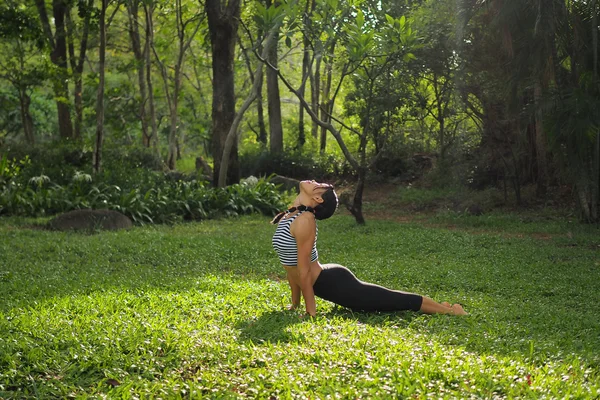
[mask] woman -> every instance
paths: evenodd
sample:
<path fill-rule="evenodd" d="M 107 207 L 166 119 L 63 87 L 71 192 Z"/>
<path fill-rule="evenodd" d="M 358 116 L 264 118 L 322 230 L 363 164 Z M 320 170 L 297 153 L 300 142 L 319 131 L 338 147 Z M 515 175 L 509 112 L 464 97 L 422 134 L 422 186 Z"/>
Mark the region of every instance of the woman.
<path fill-rule="evenodd" d="M 427 297 L 389 289 L 358 280 L 351 271 L 341 265 L 333 264 L 320 265 L 316 246 L 317 236 L 316 220 L 328 219 L 338 208 L 338 199 L 332 185 L 312 181 L 301 181 L 299 187 L 300 191 L 291 208 L 278 214 L 271 223 L 278 224 L 272 240 L 273 246 L 279 257 L 281 263 L 286 270 L 292 296 L 292 310 L 299 306 L 301 294 L 304 299 L 307 313 L 311 316 L 316 316 L 316 296 L 356 311 L 392 311 L 411 310 L 431 314 L 439 313 L 444 314 L 467 315 L 460 304 L 438 303 Z"/>

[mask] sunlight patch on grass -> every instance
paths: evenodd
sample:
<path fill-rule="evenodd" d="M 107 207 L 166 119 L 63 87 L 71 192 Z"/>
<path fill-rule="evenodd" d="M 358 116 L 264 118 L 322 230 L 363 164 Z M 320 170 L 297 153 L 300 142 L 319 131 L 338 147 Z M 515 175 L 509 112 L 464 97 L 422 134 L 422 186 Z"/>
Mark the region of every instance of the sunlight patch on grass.
<path fill-rule="evenodd" d="M 590 248 L 557 246 L 553 241 L 454 231 L 438 228 L 376 221 L 359 228 L 350 217 L 339 217 L 319 224 L 319 248 L 322 261 L 347 264 L 360 278 L 390 287 L 426 294 L 436 299 L 463 303 L 471 315 L 467 317 L 429 316 L 416 313 L 370 314 L 354 313 L 318 300 L 318 317 L 310 321 L 296 311 L 285 311 L 289 298 L 287 283 L 269 243 L 273 228 L 262 216 L 172 226 L 138 227 L 129 231 L 79 235 L 15 228 L 5 220 L 0 226 L 0 292 L 7 294 L 0 299 L 0 398 L 90 396 L 94 397 L 289 398 L 317 397 L 346 398 L 424 397 L 479 398 L 600 397 L 599 284 L 598 252 Z"/>

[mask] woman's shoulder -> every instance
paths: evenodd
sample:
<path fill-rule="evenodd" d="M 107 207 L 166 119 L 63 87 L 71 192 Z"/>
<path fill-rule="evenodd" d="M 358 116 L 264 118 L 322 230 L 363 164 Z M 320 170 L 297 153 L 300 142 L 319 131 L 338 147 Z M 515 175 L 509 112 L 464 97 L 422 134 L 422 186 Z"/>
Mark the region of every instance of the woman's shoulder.
<path fill-rule="evenodd" d="M 301 212 L 295 219 L 291 225 L 293 230 L 300 229 L 307 229 L 314 230 L 316 227 L 315 215 L 311 212 Z"/>

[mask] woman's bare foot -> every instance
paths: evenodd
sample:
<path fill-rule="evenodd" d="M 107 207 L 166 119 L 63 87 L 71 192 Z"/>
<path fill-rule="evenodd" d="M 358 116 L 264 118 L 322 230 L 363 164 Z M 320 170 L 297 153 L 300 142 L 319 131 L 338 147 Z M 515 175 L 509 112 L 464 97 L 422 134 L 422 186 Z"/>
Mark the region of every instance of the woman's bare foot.
<path fill-rule="evenodd" d="M 468 314 L 464 310 L 460 304 L 456 304 L 452 305 L 447 302 L 443 302 L 439 303 L 426 296 L 423 296 L 420 311 L 427 314 L 441 314 L 464 315 Z"/>
<path fill-rule="evenodd" d="M 468 315 L 468 314 L 463 308 L 460 304 L 454 304 L 450 306 L 451 309 L 453 314 L 456 315 Z"/>

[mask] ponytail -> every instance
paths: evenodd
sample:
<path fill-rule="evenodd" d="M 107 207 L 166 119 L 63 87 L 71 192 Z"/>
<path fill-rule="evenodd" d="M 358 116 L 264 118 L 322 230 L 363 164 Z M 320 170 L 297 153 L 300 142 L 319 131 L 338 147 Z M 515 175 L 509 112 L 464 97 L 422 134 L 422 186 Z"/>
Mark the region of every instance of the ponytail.
<path fill-rule="evenodd" d="M 286 215 L 293 212 L 298 211 L 302 212 L 305 211 L 312 212 L 314 215 L 315 211 L 312 207 L 301 205 L 297 207 L 295 207 L 295 206 L 288 209 L 289 210 L 279 212 L 273 219 L 270 224 L 276 224 Z"/>

